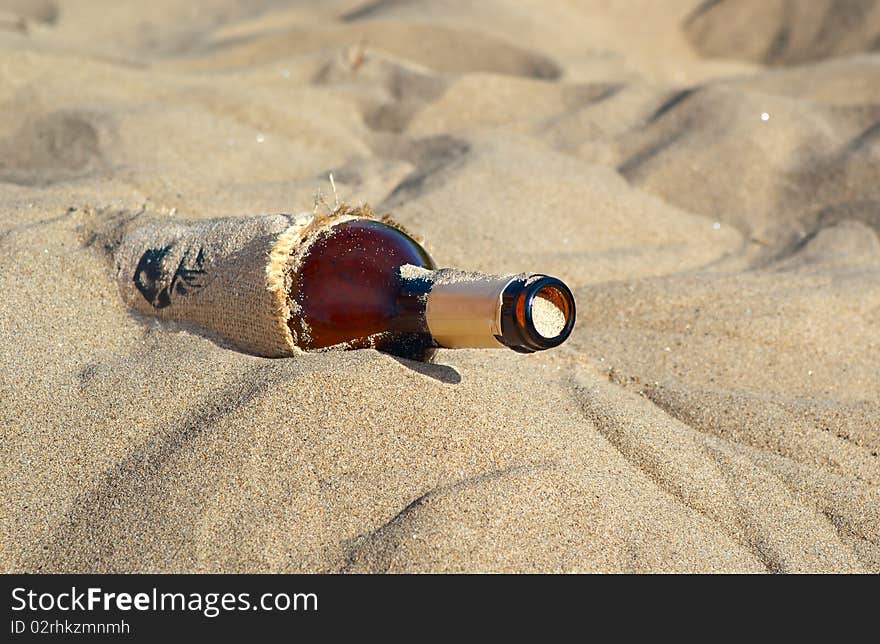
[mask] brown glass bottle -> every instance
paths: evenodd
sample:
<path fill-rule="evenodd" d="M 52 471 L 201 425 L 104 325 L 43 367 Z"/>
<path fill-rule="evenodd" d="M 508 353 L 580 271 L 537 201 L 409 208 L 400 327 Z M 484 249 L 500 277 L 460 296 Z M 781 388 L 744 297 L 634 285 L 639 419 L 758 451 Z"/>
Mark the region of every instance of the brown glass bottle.
<path fill-rule="evenodd" d="M 408 234 L 390 225 L 370 219 L 357 219 L 340 223 L 323 232 L 306 249 L 295 274 L 291 276 L 290 304 L 295 313 L 289 323 L 302 348 L 312 350 L 341 345 L 351 348 L 372 347 L 404 358 L 430 360 L 437 348 L 506 347 L 525 353 L 559 346 L 570 334 L 575 320 L 575 302 L 569 289 L 560 280 L 543 275 L 493 276 L 444 269 L 439 271 L 427 251 Z M 539 324 L 539 309 L 544 315 L 545 324 Z"/>

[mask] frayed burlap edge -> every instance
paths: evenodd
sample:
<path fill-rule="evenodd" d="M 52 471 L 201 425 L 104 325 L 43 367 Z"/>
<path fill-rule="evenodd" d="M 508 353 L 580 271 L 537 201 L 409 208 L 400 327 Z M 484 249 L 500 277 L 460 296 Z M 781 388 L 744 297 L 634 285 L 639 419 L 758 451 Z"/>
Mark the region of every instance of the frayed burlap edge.
<path fill-rule="evenodd" d="M 298 271 L 313 244 L 336 225 L 358 219 L 379 221 L 409 233 L 388 216 L 378 218 L 368 205 L 353 207 L 343 204 L 329 214 L 309 213 L 209 220 L 190 222 L 152 222 L 125 235 L 115 254 L 118 283 L 123 300 L 136 311 L 162 319 L 195 324 L 209 335 L 248 353 L 270 357 L 290 356 L 302 351 L 301 347 L 308 344 L 309 329 L 301 323 L 298 303 L 290 297 Z M 168 297 L 177 281 L 174 299 Z M 190 274 L 191 284 L 186 277 L 178 279 L 182 274 Z M 139 266 L 149 256 L 144 268 Z M 137 281 L 136 275 L 146 276 Z"/>
<path fill-rule="evenodd" d="M 289 296 L 291 285 L 291 275 L 297 271 L 309 248 L 322 233 L 335 225 L 356 219 L 378 219 L 368 205 L 353 207 L 342 203 L 332 214 L 322 215 L 317 213 L 309 220 L 298 222 L 287 229 L 279 236 L 269 255 L 269 261 L 266 267 L 266 285 L 275 305 L 277 328 L 292 352 L 299 351 L 298 339 L 290 324 L 290 317 L 294 315 Z"/>

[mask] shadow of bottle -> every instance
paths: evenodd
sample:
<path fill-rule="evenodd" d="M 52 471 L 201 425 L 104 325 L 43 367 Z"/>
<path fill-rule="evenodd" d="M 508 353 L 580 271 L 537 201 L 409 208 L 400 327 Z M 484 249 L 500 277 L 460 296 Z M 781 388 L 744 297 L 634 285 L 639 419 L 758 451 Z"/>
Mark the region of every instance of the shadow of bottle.
<path fill-rule="evenodd" d="M 443 383 L 455 385 L 461 383 L 461 376 L 458 371 L 451 366 L 433 363 L 421 362 L 388 354 L 387 355 L 402 365 L 418 373 Z"/>

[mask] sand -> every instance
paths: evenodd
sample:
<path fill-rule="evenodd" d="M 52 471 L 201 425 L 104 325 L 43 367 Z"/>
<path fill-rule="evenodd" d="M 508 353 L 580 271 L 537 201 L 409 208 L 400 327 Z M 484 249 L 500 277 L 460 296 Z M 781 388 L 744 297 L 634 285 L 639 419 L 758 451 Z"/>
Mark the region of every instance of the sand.
<path fill-rule="evenodd" d="M 545 298 L 538 296 L 533 301 L 531 308 L 531 314 L 535 328 L 540 335 L 545 338 L 555 338 L 559 336 L 564 329 L 567 322 L 566 314 L 556 304 Z"/>
<path fill-rule="evenodd" d="M 611 0 L 300 2 L 133 2 L 0 0 L 0 446 L 3 462 L 0 562 L 4 571 L 49 572 L 585 572 L 880 572 L 880 19 L 876 2 L 772 2 Z M 364 350 L 267 359 L 236 352 L 182 325 L 139 317 L 124 306 L 113 278 L 112 252 L 124 231 L 147 221 L 310 211 L 318 188 L 332 204 L 331 171 L 341 200 L 370 203 L 425 239 L 439 265 L 499 274 L 533 271 L 559 276 L 575 290 L 579 316 L 573 335 L 561 348 L 527 356 L 504 350 L 440 351 L 436 365 L 419 364 Z"/>

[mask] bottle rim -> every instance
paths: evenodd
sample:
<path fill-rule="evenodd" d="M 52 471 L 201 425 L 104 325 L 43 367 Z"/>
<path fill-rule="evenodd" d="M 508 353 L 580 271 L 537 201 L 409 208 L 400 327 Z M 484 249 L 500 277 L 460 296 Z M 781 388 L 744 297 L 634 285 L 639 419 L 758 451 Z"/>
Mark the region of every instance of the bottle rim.
<path fill-rule="evenodd" d="M 545 275 L 532 275 L 526 278 L 514 280 L 505 290 L 502 300 L 501 323 L 503 336 L 498 339 L 515 350 L 528 353 L 557 347 L 567 340 L 573 330 L 576 318 L 576 306 L 573 294 L 566 284 L 557 278 Z M 534 322 L 533 311 L 534 301 L 545 291 L 552 291 L 557 294 L 562 304 L 561 310 L 566 319 L 565 324 L 556 336 L 546 337 L 539 332 Z"/>

